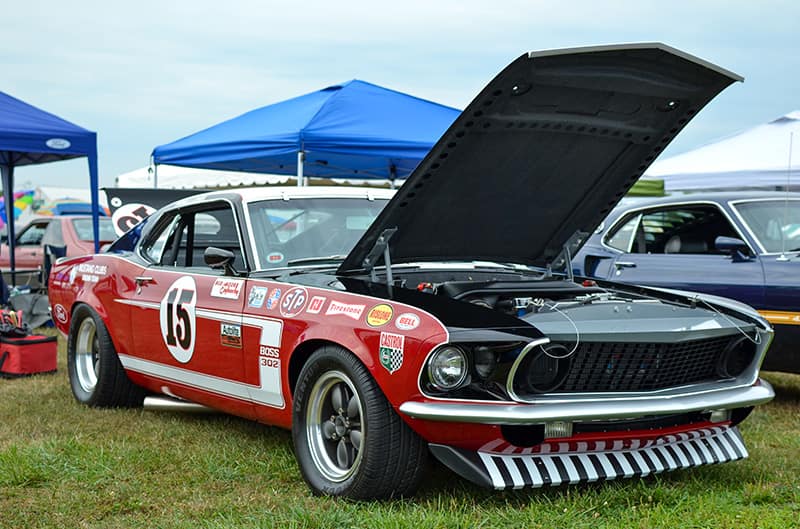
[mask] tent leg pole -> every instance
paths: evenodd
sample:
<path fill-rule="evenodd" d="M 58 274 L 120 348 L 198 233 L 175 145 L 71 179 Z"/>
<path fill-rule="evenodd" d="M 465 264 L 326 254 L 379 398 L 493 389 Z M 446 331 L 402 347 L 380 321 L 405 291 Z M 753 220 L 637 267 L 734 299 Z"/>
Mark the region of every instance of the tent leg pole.
<path fill-rule="evenodd" d="M 297 186 L 302 188 L 304 176 L 303 175 L 304 171 L 303 165 L 305 156 L 303 150 L 297 152 Z"/>

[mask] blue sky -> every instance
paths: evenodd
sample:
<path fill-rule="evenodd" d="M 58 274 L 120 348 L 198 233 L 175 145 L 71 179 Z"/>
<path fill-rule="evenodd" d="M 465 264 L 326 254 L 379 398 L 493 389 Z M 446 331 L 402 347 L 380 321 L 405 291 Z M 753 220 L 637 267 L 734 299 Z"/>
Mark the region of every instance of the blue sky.
<path fill-rule="evenodd" d="M 24 0 L 5 4 L 0 22 L 0 90 L 98 133 L 101 185 L 113 185 L 116 175 L 147 165 L 152 148 L 255 108 L 356 78 L 461 108 L 505 65 L 525 51 L 599 44 L 661 41 L 743 75 L 746 80 L 727 89 L 696 118 L 666 151 L 665 156 L 677 154 L 800 108 L 800 38 L 797 31 L 800 1 L 576 1 L 403 1 L 226 1 L 54 1 Z M 85 161 L 79 160 L 18 169 L 18 184 L 83 187 L 87 181 Z"/>

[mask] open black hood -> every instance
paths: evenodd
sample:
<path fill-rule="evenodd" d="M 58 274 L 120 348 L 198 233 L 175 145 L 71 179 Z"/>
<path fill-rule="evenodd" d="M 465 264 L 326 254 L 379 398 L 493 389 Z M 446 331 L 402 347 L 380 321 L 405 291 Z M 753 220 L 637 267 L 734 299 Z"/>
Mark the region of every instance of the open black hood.
<path fill-rule="evenodd" d="M 483 260 L 545 267 L 552 262 L 575 232 L 591 232 L 689 120 L 726 86 L 742 78 L 728 71 L 664 45 L 655 43 L 526 53 L 499 73 L 460 115 L 370 227 L 339 269 L 339 273 L 353 273 L 369 267 L 365 260 L 386 228 L 398 228 L 389 242 L 392 262 Z"/>

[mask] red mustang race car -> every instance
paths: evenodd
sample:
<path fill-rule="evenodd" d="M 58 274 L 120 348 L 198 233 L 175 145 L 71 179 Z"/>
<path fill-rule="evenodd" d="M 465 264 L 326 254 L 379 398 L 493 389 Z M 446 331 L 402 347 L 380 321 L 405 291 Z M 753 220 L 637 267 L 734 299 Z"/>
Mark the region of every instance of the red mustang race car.
<path fill-rule="evenodd" d="M 54 320 L 68 338 L 68 370 L 75 398 L 91 406 L 140 406 L 147 393 L 163 394 L 292 430 L 295 450 L 303 476 L 315 492 L 361 499 L 411 494 L 422 477 L 429 453 L 469 480 L 498 489 L 612 479 L 740 459 L 748 454 L 736 425 L 774 393 L 757 373 L 773 333 L 768 323 L 749 307 L 723 298 L 573 279 L 569 257 L 680 129 L 717 93 L 738 78 L 734 74 L 657 43 L 527 54 L 514 61 L 477 96 L 392 199 L 387 191 L 325 188 L 226 190 L 190 197 L 163 208 L 115 242 L 107 253 L 59 261 L 51 274 L 50 291 Z"/>

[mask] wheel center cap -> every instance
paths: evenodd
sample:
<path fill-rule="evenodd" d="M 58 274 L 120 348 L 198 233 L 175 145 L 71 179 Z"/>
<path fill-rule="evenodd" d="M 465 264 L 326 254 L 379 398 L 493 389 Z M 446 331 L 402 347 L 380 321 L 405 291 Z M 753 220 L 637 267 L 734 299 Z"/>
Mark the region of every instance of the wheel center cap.
<path fill-rule="evenodd" d="M 340 437 L 344 435 L 347 431 L 347 427 L 346 427 L 344 418 L 340 415 L 335 418 L 334 423 L 336 432 Z"/>

